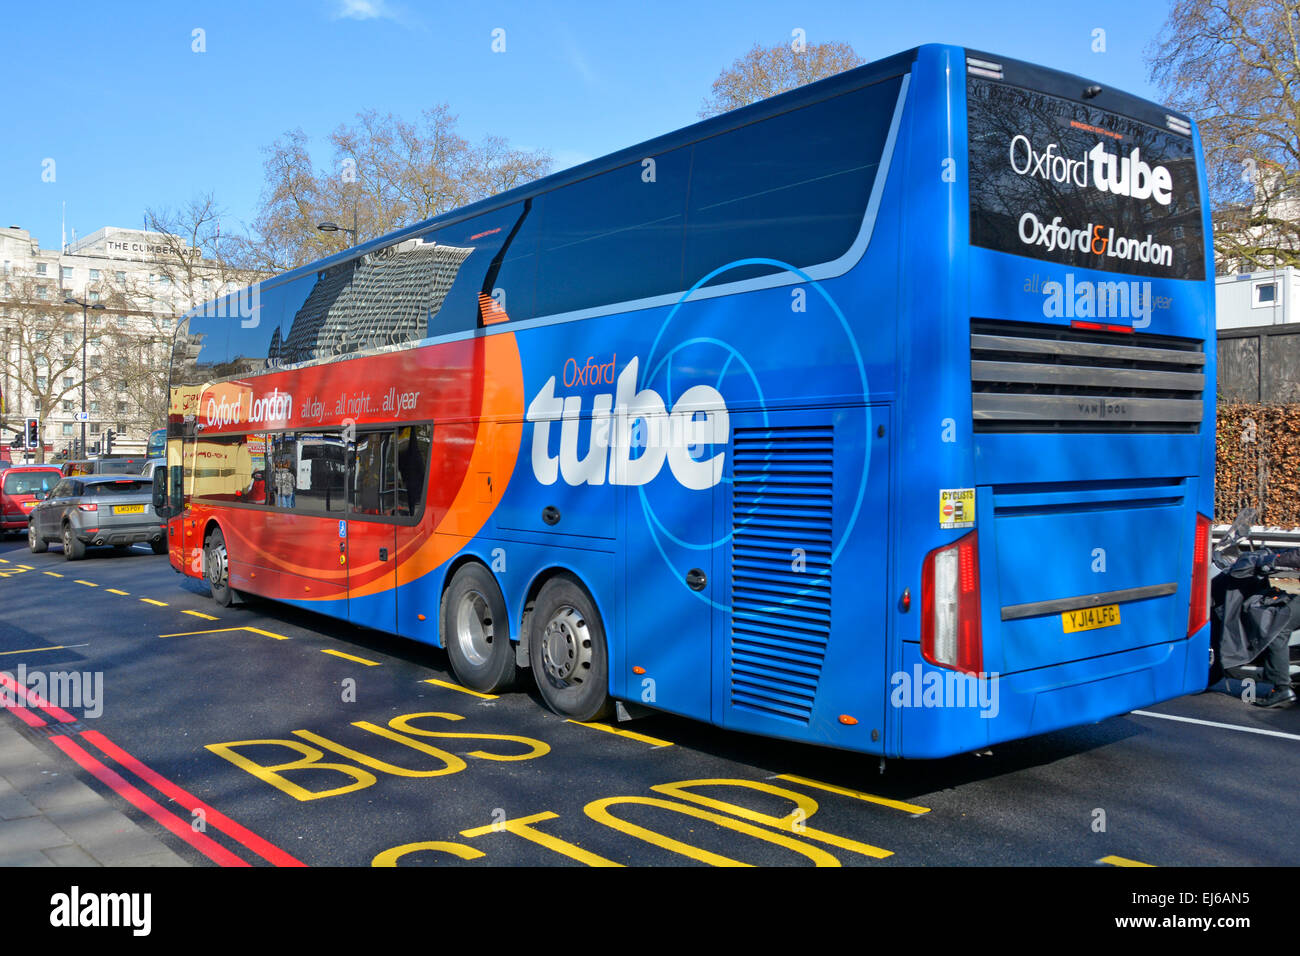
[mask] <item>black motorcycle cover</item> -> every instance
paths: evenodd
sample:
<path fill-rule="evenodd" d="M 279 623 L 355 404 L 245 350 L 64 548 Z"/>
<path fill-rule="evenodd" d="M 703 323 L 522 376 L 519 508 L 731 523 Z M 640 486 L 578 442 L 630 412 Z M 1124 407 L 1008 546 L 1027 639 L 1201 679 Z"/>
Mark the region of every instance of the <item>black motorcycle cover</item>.
<path fill-rule="evenodd" d="M 1228 668 L 1249 663 L 1257 657 L 1276 639 L 1288 640 L 1292 631 L 1300 626 L 1300 595 L 1288 593 L 1267 584 L 1267 574 L 1280 565 L 1290 566 L 1291 553 L 1283 552 L 1283 556 L 1263 549 L 1241 555 L 1227 572 L 1218 575 L 1213 582 L 1214 633 L 1212 637 L 1218 649 L 1218 658 L 1222 667 Z"/>

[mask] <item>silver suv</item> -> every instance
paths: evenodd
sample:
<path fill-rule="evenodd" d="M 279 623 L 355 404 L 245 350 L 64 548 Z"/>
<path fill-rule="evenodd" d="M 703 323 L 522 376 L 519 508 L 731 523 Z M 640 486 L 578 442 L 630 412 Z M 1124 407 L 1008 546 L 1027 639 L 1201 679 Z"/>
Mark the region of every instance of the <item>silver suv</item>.
<path fill-rule="evenodd" d="M 137 475 L 84 475 L 63 478 L 31 512 L 28 523 L 28 546 L 34 554 L 48 551 L 49 543 L 61 541 L 66 560 L 82 559 L 88 545 L 108 545 L 124 550 L 137 542 L 149 542 L 155 554 L 165 554 L 168 548 L 164 528 L 152 506 L 152 483 Z"/>

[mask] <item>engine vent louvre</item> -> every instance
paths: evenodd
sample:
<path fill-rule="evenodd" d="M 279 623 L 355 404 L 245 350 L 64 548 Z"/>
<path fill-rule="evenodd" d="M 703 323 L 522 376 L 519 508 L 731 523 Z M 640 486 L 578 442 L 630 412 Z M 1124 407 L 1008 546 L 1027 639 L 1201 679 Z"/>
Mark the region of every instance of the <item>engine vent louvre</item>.
<path fill-rule="evenodd" d="M 730 674 L 730 698 L 733 706 L 802 724 L 810 721 L 830 633 L 832 528 L 833 430 L 830 426 L 735 430 L 733 437 Z"/>
<path fill-rule="evenodd" d="M 975 319 L 970 328 L 973 425 L 975 432 L 1073 432 L 1194 433 L 1199 429 L 1204 411 L 1202 395 L 1205 386 L 1203 342 L 1169 336 L 1086 330 L 1068 327 Z"/>

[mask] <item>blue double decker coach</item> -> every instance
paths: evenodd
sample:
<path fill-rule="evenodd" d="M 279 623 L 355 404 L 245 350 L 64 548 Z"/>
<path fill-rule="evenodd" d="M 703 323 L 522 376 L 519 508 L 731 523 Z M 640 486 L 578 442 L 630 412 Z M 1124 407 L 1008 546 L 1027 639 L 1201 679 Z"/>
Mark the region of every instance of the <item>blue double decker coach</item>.
<path fill-rule="evenodd" d="M 1199 140 L 1188 117 L 1086 79 L 959 47 L 928 45 L 717 117 L 403 230 L 261 284 L 257 321 L 206 308 L 181 323 L 174 355 L 167 475 L 158 478 L 177 570 L 206 578 L 219 602 L 253 592 L 445 647 L 458 678 L 478 691 L 504 691 L 530 671 L 546 704 L 571 719 L 601 719 L 621 701 L 753 733 L 886 756 L 937 757 L 1108 717 L 1205 687 L 1208 669 L 1208 573 L 1215 395 L 1210 235 Z"/>

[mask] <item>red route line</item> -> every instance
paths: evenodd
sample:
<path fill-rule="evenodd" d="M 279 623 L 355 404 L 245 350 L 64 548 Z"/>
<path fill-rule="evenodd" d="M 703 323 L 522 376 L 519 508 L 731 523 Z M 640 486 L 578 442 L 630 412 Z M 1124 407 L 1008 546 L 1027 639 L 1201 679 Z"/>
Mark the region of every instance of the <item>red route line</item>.
<path fill-rule="evenodd" d="M 4 708 L 32 727 L 41 727 L 46 726 L 47 722 L 40 717 L 29 712 L 28 708 L 21 706 Z"/>
<path fill-rule="evenodd" d="M 14 691 L 28 701 L 30 705 L 41 708 L 52 716 L 63 722 L 75 722 L 76 718 L 65 710 L 53 705 L 38 694 L 21 685 L 8 674 L 0 672 L 0 683 Z"/>
<path fill-rule="evenodd" d="M 49 739 L 80 766 L 171 832 L 220 865 L 232 867 L 247 867 L 252 865 L 203 834 L 195 832 L 189 824 L 167 810 L 86 751 L 67 736 L 56 736 Z"/>
<path fill-rule="evenodd" d="M 160 775 L 97 731 L 83 731 L 81 737 L 112 759 L 191 812 L 201 810 L 208 823 L 274 865 L 304 867 L 305 863 L 217 811 L 176 784 Z"/>

